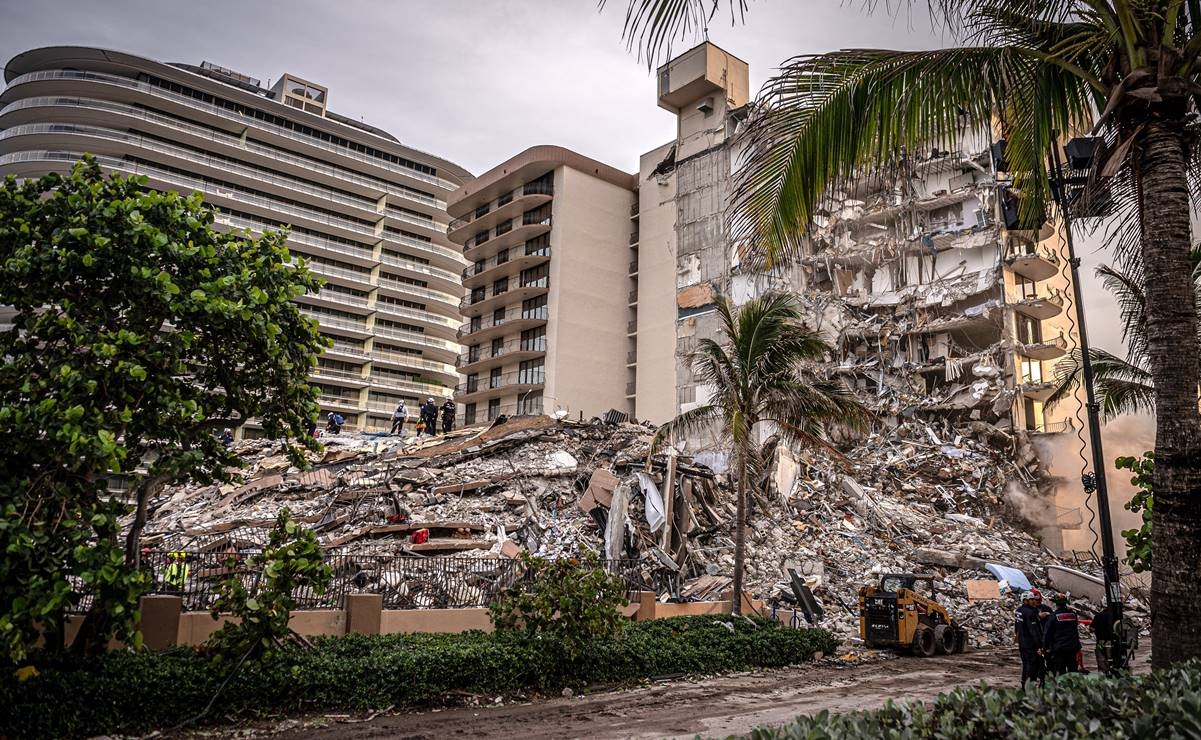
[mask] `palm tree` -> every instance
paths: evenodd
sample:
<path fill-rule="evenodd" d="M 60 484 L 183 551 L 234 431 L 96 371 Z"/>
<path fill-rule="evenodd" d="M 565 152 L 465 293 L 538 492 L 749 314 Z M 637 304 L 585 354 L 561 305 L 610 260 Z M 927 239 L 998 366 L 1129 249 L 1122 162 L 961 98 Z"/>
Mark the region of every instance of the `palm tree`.
<path fill-rule="evenodd" d="M 805 370 L 806 364 L 823 360 L 832 349 L 801 323 L 801 306 L 793 294 L 770 292 L 747 302 L 737 311 L 728 297 L 715 302 L 725 342 L 702 339 L 689 358 L 695 377 L 713 391 L 708 403 L 686 411 L 659 428 L 652 443 L 652 451 L 660 449 L 670 440 L 718 428 L 729 443 L 735 459 L 736 494 L 735 555 L 733 582 L 733 614 L 740 614 L 747 519 L 747 484 L 751 471 L 758 466 L 756 428 L 762 422 L 772 423 L 781 440 L 799 446 L 828 445 L 821 437 L 827 426 L 835 424 L 849 429 L 863 428 L 868 414 L 842 383 L 813 379 Z"/>
<path fill-rule="evenodd" d="M 769 262 L 802 252 L 805 233 L 828 193 L 883 175 L 905 153 L 932 146 L 951 148 L 965 128 L 980 129 L 999 123 L 1007 140 L 1006 155 L 1024 220 L 1032 222 L 1050 201 L 1047 154 L 1062 132 L 1095 132 L 1103 142 L 1091 168 L 1089 193 L 1098 215 L 1112 217 L 1121 225 L 1111 240 L 1117 262 L 1142 274 L 1146 304 L 1146 352 L 1156 408 L 1154 562 L 1152 593 L 1154 666 L 1201 656 L 1201 622 L 1195 619 L 1196 595 L 1201 592 L 1201 417 L 1197 401 L 1201 364 L 1190 264 L 1190 202 L 1201 188 L 1201 152 L 1194 128 L 1201 98 L 1201 0 L 932 0 L 895 3 L 865 0 L 869 12 L 882 5 L 888 13 L 924 4 L 961 46 L 924 51 L 846 50 L 789 59 L 763 89 L 745 127 L 743 161 L 735 177 L 730 223 L 736 245 Z M 625 29 L 627 42 L 646 51 L 649 64 L 666 50 L 671 40 L 696 32 L 723 6 L 737 19 L 749 0 L 629 0 Z"/>
<path fill-rule="evenodd" d="M 1107 290 L 1117 299 L 1127 352 L 1125 358 L 1094 348 L 1089 352 L 1094 374 L 1094 384 L 1103 415 L 1107 418 L 1136 413 L 1155 413 L 1154 381 L 1149 370 L 1145 328 L 1146 322 L 1146 304 L 1141 277 L 1108 265 L 1101 265 L 1096 270 Z M 1080 383 L 1081 369 L 1080 354 L 1078 350 L 1055 365 L 1056 389 L 1046 400 L 1048 408 L 1073 396 Z M 1201 315 L 1201 245 L 1194 246 L 1190 256 L 1197 309 Z"/>

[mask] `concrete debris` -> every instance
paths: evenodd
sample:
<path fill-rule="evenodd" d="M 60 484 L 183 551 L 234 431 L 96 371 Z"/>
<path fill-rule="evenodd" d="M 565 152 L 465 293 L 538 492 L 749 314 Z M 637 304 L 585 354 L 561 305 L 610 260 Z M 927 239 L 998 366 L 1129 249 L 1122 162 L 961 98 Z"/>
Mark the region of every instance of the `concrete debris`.
<path fill-rule="evenodd" d="M 345 435 L 327 438 L 325 452 L 313 455 L 309 472 L 287 467 L 276 442 L 257 440 L 236 443 L 233 449 L 247 462 L 242 484 L 171 487 L 150 503 L 144 545 L 157 551 L 252 552 L 261 547 L 278 511 L 284 507 L 314 530 L 328 553 L 367 558 L 426 558 L 429 574 L 390 584 L 385 576 L 350 567 L 336 576 L 363 590 L 403 590 L 413 607 L 426 608 L 441 604 L 451 571 L 439 567 L 440 555 L 508 561 L 525 551 L 552 558 L 588 549 L 612 560 L 632 560 L 639 586 L 672 601 L 716 599 L 728 593 L 734 558 L 733 531 L 735 504 L 729 480 L 685 455 L 648 455 L 652 427 L 518 416 L 485 431 L 466 430 L 439 438 L 410 439 Z M 1062 564 L 1020 527 L 1004 496 L 1007 483 L 1024 475 L 1009 452 L 991 443 L 996 431 L 988 425 L 954 428 L 910 421 L 857 442 L 839 459 L 824 451 L 774 450 L 766 487 L 751 494 L 746 566 L 747 590 L 787 610 L 795 592 L 789 572 L 812 594 L 822 623 L 852 641 L 858 636 L 857 591 L 886 572 L 934 572 L 950 612 L 968 625 L 974 643 L 1009 643 L 1014 599 L 981 565 L 1001 563 L 1044 584 L 1047 565 Z M 487 567 L 470 575 L 482 600 L 499 575 Z M 995 596 L 980 598 L 981 580 L 992 580 Z M 788 475 L 775 475 L 778 462 Z"/>

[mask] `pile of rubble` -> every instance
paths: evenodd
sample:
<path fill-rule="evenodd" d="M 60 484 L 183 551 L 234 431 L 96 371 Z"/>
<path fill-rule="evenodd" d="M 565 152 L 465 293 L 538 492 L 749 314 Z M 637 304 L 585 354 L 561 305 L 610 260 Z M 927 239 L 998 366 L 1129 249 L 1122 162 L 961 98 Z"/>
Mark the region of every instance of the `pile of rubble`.
<path fill-rule="evenodd" d="M 366 564 L 427 557 L 430 573 L 447 556 L 479 559 L 481 568 L 526 550 L 549 557 L 585 548 L 625 565 L 628 576 L 667 599 L 711 599 L 728 590 L 733 567 L 734 502 L 722 453 L 649 455 L 653 429 L 643 425 L 561 421 L 545 417 L 516 417 L 501 425 L 419 440 L 370 435 L 328 437 L 306 472 L 290 467 L 278 443 L 259 439 L 237 443 L 235 450 L 246 462 L 241 484 L 175 487 L 153 501 L 143 543 L 152 549 L 215 553 L 248 552 L 261 547 L 278 511 L 285 506 L 317 533 L 327 553 L 351 560 L 337 575 L 363 590 L 414 588 L 371 573 Z M 983 569 L 987 563 L 1018 569 L 1033 581 L 1042 581 L 1045 566 L 1060 562 L 1022 529 L 1005 502 L 1005 488 L 1023 478 L 1011 447 L 997 443 L 996 430 L 982 424 L 956 431 L 913 421 L 855 443 L 842 458 L 826 450 L 794 452 L 769 442 L 764 451 L 764 471 L 751 498 L 745 588 L 770 602 L 791 595 L 790 570 L 806 583 L 824 607 L 823 623 L 849 639 L 857 635 L 857 590 L 887 572 L 933 572 L 940 580 L 940 598 L 970 629 L 977 644 L 1009 642 L 1014 597 L 1001 595 L 1011 586 Z M 413 606 L 438 606 L 438 600 L 415 600 Z"/>

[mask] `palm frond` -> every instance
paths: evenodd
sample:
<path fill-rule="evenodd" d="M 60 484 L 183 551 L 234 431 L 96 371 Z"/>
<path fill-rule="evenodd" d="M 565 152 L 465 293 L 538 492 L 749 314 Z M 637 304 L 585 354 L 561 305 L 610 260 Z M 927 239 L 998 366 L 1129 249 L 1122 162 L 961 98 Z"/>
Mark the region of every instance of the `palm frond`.
<path fill-rule="evenodd" d="M 650 454 L 654 454 L 661 450 L 671 439 L 684 439 L 710 429 L 713 424 L 721 422 L 721 408 L 716 405 L 708 404 L 682 412 L 675 418 L 659 427 L 652 439 L 650 447 Z"/>
<path fill-rule="evenodd" d="M 649 68 L 670 58 L 672 54 L 672 45 L 674 41 L 688 42 L 706 33 L 709 23 L 717 14 L 723 4 L 728 5 L 731 24 L 741 22 L 748 8 L 748 0 L 629 0 L 622 32 L 629 51 L 636 51 L 640 60 L 644 60 Z M 598 0 L 598 9 L 603 10 L 608 0 Z"/>
<path fill-rule="evenodd" d="M 998 106 L 1008 108 L 1008 120 L 1026 140 L 1007 152 L 1024 207 L 1039 210 L 1047 199 L 1045 152 L 1054 138 L 1054 131 L 1075 128 L 1090 120 L 1091 93 L 1087 82 L 1021 48 L 968 47 L 926 51 L 850 50 L 791 59 L 765 86 L 741 138 L 744 152 L 734 183 L 729 214 L 731 237 L 747 257 L 770 263 L 798 255 L 802 237 L 829 193 L 880 177 L 908 153 L 934 146 L 952 148 L 968 128 L 988 127 Z"/>
<path fill-rule="evenodd" d="M 1089 354 L 1094 376 L 1094 387 L 1104 418 L 1111 418 L 1119 415 L 1143 412 L 1153 413 L 1155 405 L 1153 382 L 1150 373 L 1144 368 L 1103 350 L 1092 349 Z M 1078 348 L 1057 363 L 1054 370 L 1056 389 L 1044 402 L 1046 408 L 1051 409 L 1068 398 L 1074 397 L 1082 381 L 1083 373 L 1080 352 Z"/>

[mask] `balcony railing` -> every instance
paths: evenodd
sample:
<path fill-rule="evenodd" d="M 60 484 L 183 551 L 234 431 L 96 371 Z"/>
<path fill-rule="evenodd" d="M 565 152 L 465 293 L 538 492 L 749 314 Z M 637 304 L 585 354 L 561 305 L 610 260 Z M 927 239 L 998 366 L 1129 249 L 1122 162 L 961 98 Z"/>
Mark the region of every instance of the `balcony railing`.
<path fill-rule="evenodd" d="M 458 284 L 461 278 L 451 271 L 414 261 L 394 256 L 384 252 L 380 257 L 380 261 L 384 264 L 427 275 Z"/>
<path fill-rule="evenodd" d="M 345 355 L 368 359 L 368 352 L 363 346 L 340 341 L 334 339 L 333 345 L 325 351 L 336 352 Z"/>
<path fill-rule="evenodd" d="M 452 376 L 456 374 L 455 366 L 447 363 L 424 359 L 418 355 L 373 349 L 370 353 L 370 358 L 376 361 L 389 362 L 415 368 L 419 368 Z"/>
<path fill-rule="evenodd" d="M 456 190 L 460 185 L 425 172 L 341 146 L 280 126 L 184 95 L 128 78 L 110 74 L 69 70 L 44 70 L 19 76 L 8 83 L 8 90 L 25 83 L 47 80 L 88 80 L 136 90 L 155 97 L 171 100 L 190 108 L 197 109 L 241 125 L 268 131 L 275 135 L 293 140 L 409 177 L 431 183 L 449 191 Z"/>
<path fill-rule="evenodd" d="M 639 273 L 639 264 L 638 260 L 634 260 L 629 263 L 628 268 L 628 274 L 633 275 Z"/>
<path fill-rule="evenodd" d="M 479 332 L 514 321 L 527 320 L 544 321 L 548 320 L 549 313 L 546 305 L 537 308 L 525 309 L 518 307 L 512 307 L 508 309 L 500 316 L 488 316 L 480 317 L 478 324 L 471 321 L 463 323 L 459 328 L 459 336 L 467 336 L 473 333 Z"/>
<path fill-rule="evenodd" d="M 449 293 L 434 290 L 402 281 L 381 276 L 377 279 L 379 287 L 386 288 L 414 296 L 424 297 L 441 302 L 445 304 L 454 305 L 457 301 L 457 297 Z"/>
<path fill-rule="evenodd" d="M 515 339 L 507 341 L 497 347 L 487 346 L 481 346 L 477 350 L 460 353 L 458 361 L 460 367 L 489 359 L 504 357 L 519 352 L 546 352 L 547 342 L 545 336 L 537 339 L 529 340 Z"/>
<path fill-rule="evenodd" d="M 446 201 L 397 186 L 390 182 L 335 165 L 299 155 L 249 139 L 243 142 L 240 137 L 209 127 L 160 114 L 147 109 L 125 104 L 88 98 L 40 96 L 19 100 L 0 108 L 0 117 L 8 112 L 23 109 L 64 106 L 73 109 L 99 110 L 145 121 L 212 141 L 231 148 L 244 150 L 274 161 L 286 163 L 347 182 L 381 191 L 389 195 L 436 208 L 445 211 Z"/>
<path fill-rule="evenodd" d="M 366 259 L 373 259 L 374 250 L 370 246 L 344 242 L 291 230 L 288 235 L 287 242 L 295 244 L 300 244 L 346 255 L 351 255 Z M 261 233 L 267 230 L 278 231 L 282 227 L 278 224 L 271 224 L 260 220 L 231 215 L 219 211 L 215 216 L 215 222 L 235 228 L 247 229 Z"/>
<path fill-rule="evenodd" d="M 627 352 L 627 365 L 636 364 L 637 358 L 637 354 L 636 350 L 632 350 Z"/>
<path fill-rule="evenodd" d="M 418 309 L 393 304 L 377 300 L 374 307 L 377 313 L 406 318 L 430 324 L 456 329 L 459 323 L 457 319 Z"/>
<path fill-rule="evenodd" d="M 307 266 L 310 271 L 323 276 L 340 277 L 364 284 L 370 284 L 370 271 L 358 271 L 353 269 L 311 261 Z"/>
<path fill-rule="evenodd" d="M 369 333 L 367 326 L 366 321 L 357 321 L 340 317 L 332 316 L 316 312 L 309 311 L 302 308 L 301 310 L 303 314 L 312 319 L 318 321 L 320 327 L 329 327 L 340 328 L 363 333 Z"/>
<path fill-rule="evenodd" d="M 419 332 L 414 332 L 385 325 L 381 326 L 377 324 L 372 331 L 380 337 L 398 340 L 438 349 L 452 351 L 457 355 L 459 344 L 432 337 L 428 337 Z"/>
<path fill-rule="evenodd" d="M 631 305 L 638 303 L 638 292 L 636 289 L 629 291 L 628 296 L 628 304 Z"/>
<path fill-rule="evenodd" d="M 629 239 L 629 244 L 634 245 L 639 243 L 639 232 L 635 231 L 630 234 Z"/>
<path fill-rule="evenodd" d="M 465 393 L 474 393 L 486 390 L 492 390 L 514 386 L 535 385 L 545 384 L 545 369 L 533 369 L 531 370 L 520 370 L 493 376 L 481 377 L 456 386 L 456 392 Z"/>
<path fill-rule="evenodd" d="M 346 379 L 366 383 L 367 380 L 361 371 L 350 371 L 325 367 L 318 365 L 309 373 L 315 378 L 333 378 Z"/>

